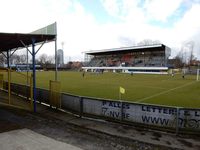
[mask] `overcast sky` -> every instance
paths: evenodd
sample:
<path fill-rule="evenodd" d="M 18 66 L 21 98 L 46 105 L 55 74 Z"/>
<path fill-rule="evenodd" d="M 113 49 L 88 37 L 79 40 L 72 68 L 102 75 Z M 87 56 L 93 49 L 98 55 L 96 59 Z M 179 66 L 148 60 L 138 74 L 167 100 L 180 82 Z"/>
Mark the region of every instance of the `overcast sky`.
<path fill-rule="evenodd" d="M 172 48 L 172 56 L 175 56 L 180 49 L 182 44 L 187 41 L 194 41 L 194 54 L 200 59 L 200 0 L 2 0 L 0 6 L 0 16 L 1 20 L 0 27 L 0 32 L 18 32 L 27 33 L 52 23 L 57 22 L 58 38 L 58 48 L 62 48 L 61 43 L 64 42 L 64 47 L 65 59 L 78 60 L 83 60 L 83 56 L 82 52 L 92 50 L 107 48 L 113 48 L 125 46 L 131 46 L 131 44 L 137 43 L 145 39 L 159 40 L 164 44 Z M 51 49 L 48 45 L 43 47 L 40 53 L 46 53 L 49 55 L 54 55 L 54 47 L 53 44 Z"/>

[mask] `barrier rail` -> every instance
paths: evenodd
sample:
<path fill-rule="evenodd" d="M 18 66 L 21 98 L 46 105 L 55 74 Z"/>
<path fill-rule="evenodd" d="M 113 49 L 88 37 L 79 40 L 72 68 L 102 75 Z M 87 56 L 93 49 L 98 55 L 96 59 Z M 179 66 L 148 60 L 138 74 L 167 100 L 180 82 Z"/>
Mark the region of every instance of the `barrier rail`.
<path fill-rule="evenodd" d="M 13 71 L 14 70 L 4 68 L 0 68 L 0 85 L 1 83 L 0 90 L 0 103 L 6 104 L 9 105 L 26 109 L 31 110 L 33 109 L 32 100 L 33 95 L 32 90 L 32 77 L 19 72 Z M 20 95 L 24 97 L 24 100 L 22 100 L 15 96 L 10 93 L 20 93 Z M 24 85 L 20 87 L 20 89 L 18 88 L 18 84 L 14 84 L 10 82 L 22 83 L 20 84 Z M 12 78 L 13 75 L 16 78 Z"/>
<path fill-rule="evenodd" d="M 196 134 L 200 134 L 200 109 L 183 108 L 154 105 L 136 103 L 128 102 L 123 101 L 123 102 L 118 101 L 93 98 L 78 96 L 65 93 L 61 93 L 61 109 L 79 115 L 80 117 L 87 116 L 95 118 L 99 118 L 107 120 L 116 121 L 123 123 L 135 124 L 152 128 L 157 128 L 161 130 L 169 130 L 177 134 L 183 132 L 188 132 Z M 50 104 L 50 91 L 45 89 L 37 88 L 36 97 L 37 101 L 43 103 Z M 20 95 L 24 95 L 25 85 L 16 84 L 12 83 L 11 85 L 11 89 L 16 89 L 13 92 Z"/>

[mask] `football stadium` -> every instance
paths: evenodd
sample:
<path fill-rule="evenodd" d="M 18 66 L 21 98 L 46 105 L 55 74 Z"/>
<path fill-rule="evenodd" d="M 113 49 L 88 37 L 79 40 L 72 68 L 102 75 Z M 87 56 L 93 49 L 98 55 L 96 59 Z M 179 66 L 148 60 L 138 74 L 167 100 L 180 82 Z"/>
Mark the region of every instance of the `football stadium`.
<path fill-rule="evenodd" d="M 200 28 L 200 20 L 196 18 L 200 12 L 200 0 L 159 1 L 155 0 L 112 0 L 82 1 L 63 0 L 57 1 L 50 0 L 42 1 L 19 1 L 7 0 L 1 1 L 0 50 L 0 150 L 107 150 L 200 150 Z"/>
<path fill-rule="evenodd" d="M 0 77 L 0 103 L 15 107 L 22 108 L 31 111 L 37 112 L 37 108 L 39 104 L 58 109 L 63 111 L 70 112 L 76 115 L 97 118 L 125 123 L 156 127 L 163 129 L 169 129 L 177 133 L 181 132 L 190 131 L 194 132 L 200 128 L 199 119 L 200 96 L 199 91 L 200 87 L 199 76 L 199 68 L 194 68 L 192 72 L 186 68 L 174 68 L 170 65 L 169 60 L 171 49 L 163 44 L 158 44 L 117 48 L 100 50 L 94 50 L 85 52 L 85 59 L 84 66 L 78 70 L 71 70 L 59 71 L 57 64 L 57 57 L 55 57 L 55 71 L 51 70 L 43 70 L 40 65 L 39 71 L 35 60 L 35 56 L 42 46 L 47 42 L 55 42 L 55 56 L 57 56 L 55 24 L 50 25 L 28 34 L 23 34 L 1 33 L 0 37 L 3 42 L 1 45 L 2 53 L 7 59 L 7 67 L 1 68 Z M 20 65 L 21 69 L 12 70 L 8 60 L 14 52 L 20 48 L 25 48 L 32 56 L 32 64 Z M 11 44 L 7 44 L 7 39 L 9 39 Z M 34 45 L 38 46 L 36 50 Z M 50 30 L 51 32 L 45 32 Z"/>

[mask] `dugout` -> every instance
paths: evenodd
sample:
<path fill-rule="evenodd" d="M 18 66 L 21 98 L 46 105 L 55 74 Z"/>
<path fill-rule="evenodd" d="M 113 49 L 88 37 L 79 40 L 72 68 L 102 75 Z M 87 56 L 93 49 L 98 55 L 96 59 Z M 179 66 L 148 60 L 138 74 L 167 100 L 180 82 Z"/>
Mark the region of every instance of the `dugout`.
<path fill-rule="evenodd" d="M 37 30 L 30 33 L 0 33 L 0 53 L 6 58 L 7 64 L 7 69 L 0 69 L 3 70 L 8 73 L 6 88 L 8 92 L 9 97 L 8 95 L 9 102 L 10 104 L 10 97 L 12 90 L 11 92 L 10 87 L 11 76 L 10 74 L 12 71 L 10 67 L 10 59 L 11 57 L 17 50 L 25 48 L 27 51 L 27 56 L 28 58 L 28 53 L 30 53 L 32 57 L 32 67 L 31 65 L 32 71 L 32 77 L 28 77 L 28 72 L 27 75 L 27 81 L 28 83 L 28 78 L 32 79 L 32 87 L 33 87 L 30 92 L 31 93 L 32 91 L 33 96 L 34 108 L 34 112 L 36 112 L 36 72 L 35 57 L 38 52 L 42 47 L 45 44 L 51 42 L 55 42 L 55 62 L 57 62 L 57 27 L 56 22 L 54 23 L 49 25 L 43 28 Z M 57 63 L 55 63 L 55 80 L 57 80 Z M 35 46 L 39 46 L 38 50 Z M 28 63 L 27 61 L 27 65 L 28 67 Z"/>

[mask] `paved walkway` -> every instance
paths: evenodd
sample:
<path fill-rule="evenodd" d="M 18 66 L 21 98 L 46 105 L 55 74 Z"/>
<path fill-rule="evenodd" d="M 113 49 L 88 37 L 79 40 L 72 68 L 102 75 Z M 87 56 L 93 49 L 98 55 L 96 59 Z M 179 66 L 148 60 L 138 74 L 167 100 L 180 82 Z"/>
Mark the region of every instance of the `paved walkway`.
<path fill-rule="evenodd" d="M 7 132 L 1 133 L 0 136 L 0 150 L 81 150 L 80 148 L 64 143 L 45 136 L 32 131 L 28 129 L 18 129 L 20 130 L 15 130 Z"/>

